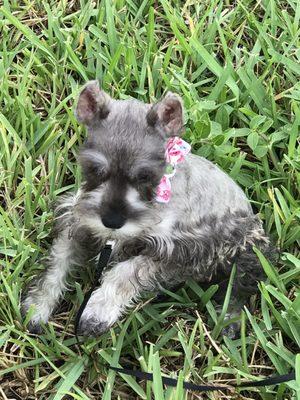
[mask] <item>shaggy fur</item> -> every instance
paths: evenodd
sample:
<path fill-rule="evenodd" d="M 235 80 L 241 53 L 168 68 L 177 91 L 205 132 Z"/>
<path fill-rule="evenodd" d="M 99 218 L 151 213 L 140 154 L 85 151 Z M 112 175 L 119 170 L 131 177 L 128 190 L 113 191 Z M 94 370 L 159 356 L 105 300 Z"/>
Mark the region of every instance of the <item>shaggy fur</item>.
<path fill-rule="evenodd" d="M 198 156 L 188 155 L 185 161 L 179 165 L 176 175 L 172 179 L 172 197 L 168 204 L 157 203 L 154 197 L 156 188 L 165 170 L 164 150 L 168 137 L 178 135 L 182 127 L 182 103 L 177 95 L 170 93 L 158 103 L 153 106 L 133 100 L 116 101 L 100 90 L 97 82 L 90 82 L 82 91 L 78 101 L 76 114 L 79 121 L 85 123 L 88 129 L 88 138 L 79 156 L 85 181 L 79 192 L 63 199 L 57 209 L 57 237 L 52 246 L 45 271 L 31 286 L 24 297 L 22 307 L 24 314 L 33 303 L 36 309 L 31 321 L 31 329 L 38 329 L 41 322 L 47 322 L 65 289 L 65 281 L 72 267 L 83 264 L 95 257 L 105 242 L 112 239 L 116 241 L 110 266 L 105 272 L 99 288 L 94 292 L 83 313 L 80 324 L 81 333 L 85 335 L 97 335 L 106 330 L 136 301 L 143 292 L 159 290 L 160 286 L 171 287 L 184 282 L 191 277 L 202 283 L 227 281 L 234 263 L 237 268 L 230 307 L 230 314 L 236 314 L 257 289 L 257 281 L 263 279 L 262 269 L 252 250 L 253 245 L 268 253 L 269 243 L 258 217 L 254 215 L 247 199 L 242 191 L 231 178 L 210 162 Z M 232 328 L 226 332 L 232 337 L 235 333 Z"/>

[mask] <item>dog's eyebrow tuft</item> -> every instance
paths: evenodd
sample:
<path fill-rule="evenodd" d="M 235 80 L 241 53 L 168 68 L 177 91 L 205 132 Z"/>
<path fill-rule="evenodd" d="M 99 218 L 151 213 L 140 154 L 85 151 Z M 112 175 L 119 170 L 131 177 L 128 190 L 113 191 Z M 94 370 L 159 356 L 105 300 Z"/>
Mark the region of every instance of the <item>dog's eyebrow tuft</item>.
<path fill-rule="evenodd" d="M 104 157 L 103 153 L 93 150 L 89 149 L 85 149 L 80 152 L 79 157 L 78 157 L 80 161 L 84 163 L 84 162 L 97 163 L 95 164 L 107 165 L 110 163 L 109 162 L 105 156 Z"/>

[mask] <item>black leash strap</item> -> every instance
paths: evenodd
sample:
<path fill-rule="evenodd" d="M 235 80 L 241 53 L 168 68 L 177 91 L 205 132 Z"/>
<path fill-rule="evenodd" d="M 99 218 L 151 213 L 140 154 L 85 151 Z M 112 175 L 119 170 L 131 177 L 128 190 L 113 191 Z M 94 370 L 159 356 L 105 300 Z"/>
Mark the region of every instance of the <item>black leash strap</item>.
<path fill-rule="evenodd" d="M 290 381 L 295 379 L 295 371 L 285 375 L 279 375 L 258 381 L 254 381 L 244 382 L 238 385 L 233 384 L 229 386 L 207 385 L 198 385 L 188 382 L 183 382 L 183 388 L 191 390 L 205 392 L 205 391 L 224 390 L 229 390 L 233 388 L 258 387 L 274 385 Z M 78 330 L 80 318 L 93 292 L 100 282 L 104 268 L 108 265 L 112 251 L 112 245 L 108 242 L 101 251 L 99 258 L 94 282 L 90 290 L 86 293 L 83 301 L 79 308 L 75 319 L 74 330 L 75 336 L 79 346 L 80 342 L 78 338 Z M 123 374 L 132 376 L 144 380 L 153 381 L 153 374 L 137 370 L 109 366 L 110 369 Z M 166 386 L 177 387 L 177 379 L 166 377 L 162 377 L 162 381 Z"/>
<path fill-rule="evenodd" d="M 123 374 L 129 375 L 137 378 L 140 379 L 151 381 L 153 381 L 153 375 L 154 374 L 141 371 L 139 371 L 123 368 L 114 367 L 110 366 L 109 368 Z M 202 385 L 198 385 L 188 382 L 183 382 L 183 388 L 186 389 L 197 391 L 203 391 L 224 390 L 228 389 L 231 387 L 225 386 Z M 166 377 L 162 377 L 162 381 L 165 385 L 173 387 L 176 387 L 178 382 L 177 379 Z"/>
<path fill-rule="evenodd" d="M 236 384 L 230 384 L 229 386 L 209 385 L 198 385 L 191 383 L 187 382 L 183 382 L 183 388 L 196 391 L 202 391 L 225 390 L 229 390 L 233 388 L 259 387 L 266 386 L 276 385 L 281 383 L 290 381 L 295 379 L 295 372 L 284 375 L 279 375 L 261 380 L 257 381 L 252 381 L 244 382 L 238 385 Z M 153 374 L 141 371 L 131 370 L 132 369 L 121 368 L 110 366 L 109 368 L 122 374 L 130 375 L 139 379 L 153 381 Z M 177 379 L 170 378 L 166 377 L 162 377 L 162 382 L 166 385 L 174 387 L 178 386 L 177 385 Z"/>
<path fill-rule="evenodd" d="M 272 377 L 257 381 L 244 382 L 240 384 L 234 386 L 237 387 L 242 388 L 251 386 L 252 387 L 258 387 L 275 385 L 293 380 L 295 380 L 295 372 L 290 372 L 292 373 L 281 375 L 277 375 Z"/>
<path fill-rule="evenodd" d="M 104 268 L 108 265 L 111 256 L 112 250 L 112 245 L 107 243 L 101 251 L 98 262 L 96 271 L 95 276 L 94 282 L 90 290 L 85 294 L 84 299 L 81 305 L 80 306 L 75 319 L 74 327 L 74 331 L 75 335 L 78 345 L 80 345 L 80 342 L 78 338 L 78 331 L 80 319 L 85 308 L 92 294 L 95 289 L 99 284 L 100 279 L 101 279 Z"/>

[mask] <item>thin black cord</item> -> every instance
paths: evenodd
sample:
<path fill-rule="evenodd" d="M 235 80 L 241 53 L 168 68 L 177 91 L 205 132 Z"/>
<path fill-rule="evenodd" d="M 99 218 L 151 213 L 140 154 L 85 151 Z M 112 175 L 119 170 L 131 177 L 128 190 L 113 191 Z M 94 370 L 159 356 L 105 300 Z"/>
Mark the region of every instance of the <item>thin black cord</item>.
<path fill-rule="evenodd" d="M 104 268 L 108 265 L 111 256 L 112 250 L 112 246 L 107 243 L 101 251 L 99 258 L 95 275 L 95 279 L 93 284 L 90 290 L 85 294 L 84 299 L 82 303 L 79 308 L 75 318 L 74 327 L 74 332 L 76 339 L 78 345 L 81 346 L 82 342 L 81 343 L 78 337 L 78 332 L 80 320 L 83 312 L 92 294 L 100 282 Z M 84 352 L 87 354 L 89 353 Z"/>
<path fill-rule="evenodd" d="M 258 381 L 252 381 L 244 382 L 240 384 L 230 384 L 229 386 L 209 385 L 198 385 L 188 382 L 183 382 L 183 388 L 191 390 L 202 391 L 224 390 L 228 390 L 232 388 L 259 387 L 265 386 L 276 385 L 280 383 L 287 382 L 295 379 L 295 372 L 291 372 L 291 373 L 283 375 L 278 375 Z M 110 366 L 109 368 L 118 372 L 128 375 L 133 376 L 137 378 L 146 380 L 153 381 L 153 374 L 137 370 L 133 370 L 129 369 Z M 176 379 L 166 377 L 162 377 L 162 382 L 166 385 L 176 387 L 178 380 Z"/>

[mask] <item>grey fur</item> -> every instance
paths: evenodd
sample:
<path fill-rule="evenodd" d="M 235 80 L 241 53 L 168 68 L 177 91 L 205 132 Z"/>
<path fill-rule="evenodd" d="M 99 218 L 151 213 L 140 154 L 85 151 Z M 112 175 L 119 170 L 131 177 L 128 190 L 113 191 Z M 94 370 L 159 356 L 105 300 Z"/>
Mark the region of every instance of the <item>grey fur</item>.
<path fill-rule="evenodd" d="M 88 138 L 79 158 L 85 179 L 80 191 L 63 199 L 57 210 L 57 224 L 58 236 L 50 253 L 47 270 L 29 289 L 22 303 L 24 314 L 32 303 L 36 307 L 31 326 L 38 327 L 41 322 L 46 322 L 65 289 L 65 279 L 72 266 L 82 264 L 93 258 L 108 238 L 116 240 L 112 263 L 104 275 L 101 286 L 95 291 L 82 316 L 80 327 L 84 335 L 96 335 L 106 330 L 146 291 L 158 290 L 162 286 L 172 287 L 191 277 L 201 282 L 219 282 L 228 279 L 234 262 L 237 267 L 230 312 L 234 315 L 257 289 L 257 281 L 263 279 L 262 269 L 252 250 L 254 244 L 265 252 L 269 252 L 269 242 L 258 217 L 254 215 L 246 196 L 231 178 L 210 162 L 198 156 L 190 155 L 178 167 L 176 175 L 172 179 L 172 197 L 168 204 L 157 203 L 154 198 L 155 190 L 165 170 L 164 149 L 168 136 L 178 134 L 182 126 L 182 105 L 177 96 L 171 93 L 154 106 L 133 100 L 118 101 L 111 99 L 99 89 L 97 83 L 91 82 L 82 91 L 77 107 L 77 116 L 88 125 Z M 232 336 L 233 331 L 231 326 L 227 331 Z"/>

